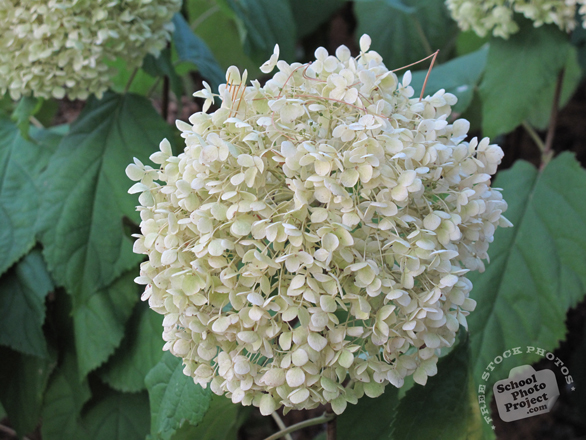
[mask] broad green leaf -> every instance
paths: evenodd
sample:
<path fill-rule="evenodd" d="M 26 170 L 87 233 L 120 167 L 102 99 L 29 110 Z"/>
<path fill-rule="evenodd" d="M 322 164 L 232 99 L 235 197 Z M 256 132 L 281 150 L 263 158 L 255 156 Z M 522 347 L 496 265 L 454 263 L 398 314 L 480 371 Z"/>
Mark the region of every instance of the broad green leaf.
<path fill-rule="evenodd" d="M 73 311 L 75 345 L 78 356 L 79 372 L 83 376 L 101 365 L 115 350 L 119 345 L 124 335 L 125 325 L 132 312 L 134 306 L 139 298 L 139 288 L 133 281 L 138 272 L 130 271 L 122 276 L 107 287 L 99 290 L 90 296 L 87 301 L 79 304 Z"/>
<path fill-rule="evenodd" d="M 164 344 L 162 337 L 162 325 L 163 317 L 150 309 L 146 303 L 140 303 L 135 308 L 132 316 L 127 324 L 124 339 L 112 357 L 100 372 L 100 377 L 114 389 L 125 392 L 136 392 L 146 388 L 144 381 L 147 374 L 161 359 L 163 355 L 162 348 Z"/>
<path fill-rule="evenodd" d="M 40 130 L 31 130 L 32 139 L 28 141 L 22 137 L 16 125 L 7 119 L 0 118 L 0 174 L 0 247 L 2 251 L 0 255 L 0 274 L 4 273 L 10 266 L 29 251 L 35 243 L 35 227 L 39 210 L 39 206 L 43 197 L 42 190 L 37 185 L 36 180 L 40 171 L 45 165 L 52 152 L 51 148 L 43 142 L 33 139 L 41 135 Z"/>
<path fill-rule="evenodd" d="M 491 137 L 512 131 L 528 117 L 536 103 L 540 102 L 541 96 L 555 84 L 558 74 L 566 63 L 570 46 L 567 36 L 555 26 L 551 25 L 535 28 L 529 23 L 524 23 L 520 31 L 506 40 L 499 38 L 491 38 L 486 68 L 480 89 L 483 106 L 483 129 L 484 135 Z"/>
<path fill-rule="evenodd" d="M 295 58 L 296 29 L 293 14 L 288 0 L 227 0 L 228 4 L 243 23 L 247 32 L 244 47 L 245 52 L 253 58 L 261 63 L 268 59 L 273 52 L 274 45 L 279 43 L 280 51 L 280 58 L 292 62 Z"/>
<path fill-rule="evenodd" d="M 292 13 L 295 21 L 298 38 L 302 38 L 314 32 L 321 25 L 325 22 L 330 19 L 332 15 L 344 5 L 345 0 L 321 0 L 317 2 L 313 0 L 289 0 Z"/>
<path fill-rule="evenodd" d="M 565 322 L 567 310 L 577 304 L 584 296 L 586 288 L 586 205 L 583 200 L 586 189 L 586 173 L 571 153 L 564 153 L 551 161 L 541 172 L 525 161 L 518 161 L 512 169 L 500 172 L 494 185 L 503 188 L 503 195 L 509 206 L 505 215 L 515 226 L 511 228 L 498 229 L 489 250 L 490 262 L 483 274 L 471 273 L 469 276 L 474 285 L 471 295 L 477 302 L 477 308 L 469 317 L 472 356 L 476 381 L 486 385 L 490 391 L 494 382 L 507 377 L 511 367 L 532 363 L 540 358 L 534 353 L 527 353 L 527 346 L 553 351 L 566 334 Z M 494 370 L 485 381 L 481 376 L 498 355 L 506 358 L 500 363 L 493 363 Z M 521 354 L 503 356 L 504 351 L 520 348 Z"/>
<path fill-rule="evenodd" d="M 50 374 L 55 365 L 54 359 L 25 355 L 4 347 L 0 347 L 0 401 L 8 415 L 11 424 L 19 436 L 25 435 L 35 429 L 39 422 L 44 394 Z"/>
<path fill-rule="evenodd" d="M 564 70 L 564 74 L 561 93 L 560 97 L 559 108 L 563 108 L 574 94 L 582 78 L 582 71 L 578 62 L 577 51 L 572 46 L 568 52 L 568 56 Z M 556 84 L 552 83 L 549 87 L 539 94 L 539 98 L 531 109 L 527 119 L 529 123 L 538 129 L 544 130 L 548 127 L 550 118 L 554 95 L 555 94 Z"/>
<path fill-rule="evenodd" d="M 79 376 L 75 355 L 71 353 L 66 353 L 62 363 L 51 378 L 45 396 L 42 411 L 42 418 L 41 431 L 43 440 L 78 440 L 85 437 L 80 436 L 81 411 L 83 406 L 90 398 L 91 394 L 87 379 Z"/>
<path fill-rule="evenodd" d="M 461 327 L 457 346 L 447 355 L 438 361 L 438 374 L 429 378 L 425 386 L 415 385 L 397 405 L 391 428 L 391 439 L 401 440 L 405 439 L 464 440 L 482 439 L 482 422 L 471 375 L 469 342 L 467 333 Z"/>
<path fill-rule="evenodd" d="M 212 395 L 211 400 L 210 407 L 201 421 L 196 427 L 186 423 L 174 434 L 171 440 L 237 440 L 238 436 L 238 431 L 241 426 L 248 417 L 252 409 L 251 407 L 245 407 L 240 404 L 234 404 L 229 398 L 222 396 Z"/>
<path fill-rule="evenodd" d="M 453 112 L 457 113 L 461 113 L 466 110 L 472 101 L 474 92 L 479 82 L 485 67 L 488 50 L 488 45 L 477 51 L 457 58 L 433 68 L 429 76 L 425 91 L 425 96 L 432 95 L 438 90 L 443 89 L 457 96 L 458 100 L 457 104 L 453 108 Z M 415 90 L 417 96 L 419 95 L 428 71 L 429 70 L 421 70 L 413 73 L 412 85 Z"/>
<path fill-rule="evenodd" d="M 388 439 L 391 424 L 394 414 L 394 410 L 399 400 L 398 395 L 399 390 L 392 385 L 388 385 L 382 395 L 373 399 L 365 396 L 359 400 L 356 405 L 348 405 L 344 413 L 337 418 L 337 427 L 339 440 L 369 439 L 370 440 Z"/>
<path fill-rule="evenodd" d="M 149 431 L 149 405 L 147 393 L 129 394 L 112 391 L 108 391 L 106 395 L 101 397 L 99 401 L 91 405 L 83 416 L 82 423 L 86 439 L 94 440 L 143 440 Z"/>
<path fill-rule="evenodd" d="M 145 380 L 149 394 L 151 413 L 151 434 L 155 439 L 170 440 L 174 433 L 185 424 L 197 425 L 202 420 L 210 405 L 211 393 L 209 389 L 203 389 L 194 383 L 193 379 L 183 374 L 183 367 L 181 359 L 175 357 L 169 353 L 165 353 L 161 360 L 148 374 Z"/>
<path fill-rule="evenodd" d="M 181 14 L 177 13 L 173 19 L 175 30 L 173 36 L 173 40 L 180 61 L 189 61 L 197 66 L 202 76 L 210 82 L 214 91 L 217 91 L 219 84 L 225 82 L 225 77 L 223 72 L 218 63 L 204 41 L 196 35 L 193 32 Z"/>
<path fill-rule="evenodd" d="M 25 257 L 12 269 L 0 279 L 0 344 L 6 345 L 15 350 L 25 354 L 41 357 L 48 357 L 48 352 L 42 328 L 45 318 L 45 297 L 53 289 L 53 285 L 40 252 L 35 250 Z"/>
<path fill-rule="evenodd" d="M 138 294 L 129 280 L 118 287 L 111 287 L 112 283 L 137 265 L 141 258 L 132 252 L 132 241 L 125 233 L 123 219 L 128 218 L 137 223 L 136 198 L 126 192 L 131 184 L 124 171 L 134 156 L 145 162 L 164 137 L 171 137 L 171 132 L 147 99 L 132 94 L 118 95 L 110 93 L 101 100 L 91 99 L 82 113 L 60 144 L 41 180 L 44 190 L 40 225 L 44 256 L 55 281 L 72 295 L 77 347 L 82 375 L 101 364 L 114 350 L 122 338 L 125 320 L 130 314 L 133 303 L 126 298 Z M 112 304 L 125 307 L 113 310 Z"/>
<path fill-rule="evenodd" d="M 191 26 L 195 34 L 204 40 L 224 71 L 231 65 L 236 65 L 242 70 L 247 69 L 249 74 L 249 80 L 260 76 L 259 63 L 252 60 L 243 52 L 239 28 L 240 21 L 229 7 L 213 0 L 187 0 L 186 5 Z M 217 38 L 218 29 L 222 29 L 222 38 Z"/>
<path fill-rule="evenodd" d="M 112 90 L 118 93 L 124 93 L 131 78 L 133 79 L 127 91 L 133 93 L 145 96 L 152 88 L 156 81 L 154 77 L 146 72 L 144 68 L 140 68 L 136 70 L 136 74 L 134 68 L 129 68 L 126 60 L 122 57 L 119 57 L 114 60 L 107 61 L 108 65 L 115 68 L 117 72 L 115 76 L 112 79 Z"/>
<path fill-rule="evenodd" d="M 386 0 L 365 0 L 354 3 L 354 8 L 358 24 L 355 34 L 357 38 L 366 33 L 371 36 L 372 40 L 371 48 L 379 53 L 389 69 L 396 69 L 424 58 L 440 48 L 440 59 L 444 60 L 451 50 L 449 46 L 454 42 L 458 30 L 456 24 L 451 18 L 443 2 L 435 0 L 406 0 L 402 2 Z"/>

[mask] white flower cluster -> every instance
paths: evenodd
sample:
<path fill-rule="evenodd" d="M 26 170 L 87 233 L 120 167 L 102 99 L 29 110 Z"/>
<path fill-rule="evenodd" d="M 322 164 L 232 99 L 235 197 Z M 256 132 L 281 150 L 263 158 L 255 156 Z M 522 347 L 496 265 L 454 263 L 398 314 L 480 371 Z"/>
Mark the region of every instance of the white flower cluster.
<path fill-rule="evenodd" d="M 535 27 L 552 23 L 565 31 L 572 31 L 576 25 L 576 13 L 577 7 L 580 15 L 586 14 L 586 0 L 458 0 L 447 0 L 446 5 L 462 30 L 467 30 L 471 29 L 480 36 L 483 37 L 492 32 L 493 36 L 507 38 L 520 29 L 514 19 L 514 13 L 520 13 L 533 22 Z M 586 18 L 583 17 L 583 24 L 586 28 Z"/>
<path fill-rule="evenodd" d="M 110 86 L 110 78 L 114 73 L 106 62 L 121 56 L 130 67 L 140 66 L 146 53 L 157 55 L 165 47 L 173 30 L 172 17 L 180 8 L 182 0 L 1 0 L 0 6 L 0 94 L 8 92 L 15 101 L 22 96 L 53 97 L 60 99 L 67 96 L 71 99 L 85 99 L 92 93 L 99 97 Z"/>
<path fill-rule="evenodd" d="M 176 122 L 187 147 L 176 157 L 165 139 L 151 157 L 156 169 L 137 161 L 127 167 L 127 175 L 136 182 L 128 192 L 139 193 L 141 228 L 133 250 L 148 256 L 137 282 L 146 285 L 143 297 L 155 311 L 164 315 L 165 349 L 184 360 L 185 370 L 196 382 L 245 405 L 254 404 L 266 415 L 284 404 L 285 410 L 311 408 L 329 402 L 338 415 L 363 395 L 380 396 L 388 382 L 399 388 L 409 374 L 421 385 L 435 373 L 439 350 L 452 345 L 459 327 L 476 304 L 468 295 L 473 285 L 464 276 L 470 270 L 481 270 L 496 227 L 510 225 L 501 214 L 508 205 L 489 184 L 504 153 L 487 139 L 464 141 L 470 124 L 465 120 L 447 121 L 456 98 L 443 90 L 422 100 L 414 98 L 408 71 L 400 83 L 375 51 L 369 51 L 370 37 L 362 36 L 360 55 L 354 59 L 344 45 L 333 56 L 320 47 L 312 64 L 277 62 L 278 52 L 261 68 L 268 72 L 276 65 L 279 71 L 262 88 L 257 80 L 246 86 L 246 75 L 233 66 L 227 71 L 227 84 L 220 86 L 221 107 L 210 115 L 205 112 L 214 97 L 208 87 L 195 95 L 207 98 L 204 111 L 190 116 L 190 123 Z"/>

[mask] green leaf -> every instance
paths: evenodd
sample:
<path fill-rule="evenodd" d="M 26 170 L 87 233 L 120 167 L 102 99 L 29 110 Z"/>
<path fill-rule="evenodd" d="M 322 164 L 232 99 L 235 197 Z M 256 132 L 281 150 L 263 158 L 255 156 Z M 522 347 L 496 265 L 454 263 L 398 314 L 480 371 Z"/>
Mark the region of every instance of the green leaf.
<path fill-rule="evenodd" d="M 252 60 L 245 54 L 242 47 L 240 30 L 243 26 L 239 27 L 240 21 L 228 6 L 219 1 L 209 0 L 187 0 L 186 5 L 192 29 L 196 35 L 203 39 L 212 52 L 224 72 L 230 65 L 235 65 L 242 69 L 248 69 L 249 79 L 253 79 L 260 75 L 259 63 Z M 217 38 L 218 29 L 222 29 L 222 38 Z"/>
<path fill-rule="evenodd" d="M 480 92 L 483 104 L 483 134 L 490 137 L 511 131 L 529 117 L 534 106 L 540 101 L 540 97 L 556 82 L 557 75 L 566 63 L 570 46 L 567 36 L 555 26 L 551 25 L 535 28 L 529 23 L 524 23 L 520 31 L 506 40 L 499 38 L 491 38 L 486 69 L 480 88 Z"/>
<path fill-rule="evenodd" d="M 87 379 L 80 377 L 78 373 L 77 362 L 75 355 L 71 353 L 66 353 L 62 363 L 51 378 L 50 382 L 45 395 L 42 411 L 42 418 L 41 431 L 43 440 L 78 440 L 85 437 L 78 436 L 80 428 L 81 419 L 80 415 L 83 405 L 90 399 L 91 394 Z"/>
<path fill-rule="evenodd" d="M 83 417 L 82 421 L 85 437 L 92 440 L 143 440 L 148 433 L 150 421 L 149 416 L 149 406 L 147 393 L 129 394 L 109 391 L 100 400 L 89 408 Z"/>
<path fill-rule="evenodd" d="M 39 422 L 44 393 L 51 372 L 55 365 L 55 361 L 50 358 L 43 358 L 22 354 L 4 347 L 0 347 L 0 400 L 6 411 L 11 424 L 19 436 L 25 435 L 35 429 Z"/>
<path fill-rule="evenodd" d="M 36 114 L 41 108 L 43 104 L 43 98 L 39 99 L 31 96 L 29 97 L 22 97 L 18 103 L 12 114 L 12 119 L 16 124 L 19 129 L 21 136 L 25 139 L 30 141 L 29 131 L 30 123 L 30 118 Z"/>
<path fill-rule="evenodd" d="M 432 95 L 440 89 L 444 89 L 458 97 L 458 103 L 451 109 L 456 113 L 462 113 L 467 109 L 471 102 L 476 88 L 479 82 L 485 67 L 488 51 L 488 46 L 485 46 L 477 51 L 457 58 L 433 68 L 429 76 L 425 91 L 425 96 Z M 428 71 L 429 70 L 421 70 L 413 73 L 412 85 L 416 92 L 415 97 L 419 95 Z"/>
<path fill-rule="evenodd" d="M 45 297 L 54 288 L 41 255 L 39 251 L 33 251 L 22 260 L 8 273 L 0 279 L 0 343 L 22 353 L 46 358 L 48 354 L 47 348 L 42 328 L 45 318 Z"/>
<path fill-rule="evenodd" d="M 150 309 L 146 303 L 140 303 L 135 307 L 133 315 L 128 322 L 124 338 L 120 346 L 109 361 L 100 372 L 100 377 L 114 389 L 125 392 L 137 392 L 146 388 L 144 381 L 147 374 L 161 359 L 163 355 L 162 323 L 163 317 Z"/>
<path fill-rule="evenodd" d="M 489 251 L 491 262 L 484 273 L 472 273 L 468 276 L 475 286 L 471 294 L 478 303 L 477 308 L 468 318 L 471 337 L 472 358 L 474 362 L 475 379 L 491 390 L 493 382 L 507 377 L 510 369 L 515 366 L 533 363 L 539 357 L 534 353 L 527 353 L 527 345 L 553 351 L 566 334 L 565 320 L 567 310 L 583 298 L 586 291 L 586 206 L 584 199 L 586 188 L 586 173 L 571 153 L 564 153 L 551 161 L 541 172 L 525 161 L 518 161 L 512 169 L 500 172 L 494 185 L 503 188 L 503 195 L 509 206 L 505 215 L 515 226 L 511 228 L 498 229 Z M 481 378 L 484 371 L 495 358 L 518 346 L 523 353 L 508 357 L 499 364 L 493 364 L 494 371 L 486 381 Z"/>
<path fill-rule="evenodd" d="M 406 0 L 402 2 L 385 0 L 356 1 L 354 8 L 358 24 L 355 34 L 358 38 L 365 33 L 370 35 L 372 39 L 371 48 L 379 53 L 383 58 L 386 65 L 389 69 L 399 68 L 422 59 L 439 49 L 441 59 L 448 55 L 458 30 L 456 25 L 451 18 L 443 2 L 435 0 Z"/>
<path fill-rule="evenodd" d="M 139 223 L 135 197 L 126 192 L 131 183 L 123 172 L 134 156 L 145 162 L 163 138 L 172 136 L 169 128 L 161 119 L 147 99 L 132 94 L 118 95 L 110 93 L 101 100 L 91 99 L 82 113 L 60 144 L 41 180 L 45 188 L 40 226 L 45 258 L 55 281 L 72 295 L 77 347 L 82 375 L 101 364 L 114 350 L 123 336 L 124 324 L 130 314 L 134 301 L 132 295 L 138 296 L 138 292 L 129 278 L 113 283 L 139 263 L 142 258 L 132 252 L 132 241 L 125 233 L 123 221 L 125 217 Z"/>
<path fill-rule="evenodd" d="M 334 14 L 338 10 L 344 5 L 345 0 L 322 0 L 318 2 L 314 0 L 289 0 L 290 7 L 295 21 L 297 34 L 298 38 L 302 38 L 312 33 L 316 30 Z"/>
<path fill-rule="evenodd" d="M 456 53 L 461 56 L 477 51 L 489 42 L 490 38 L 489 36 L 481 37 L 477 35 L 474 31 L 470 30 L 469 31 L 465 31 L 458 34 L 456 44 Z"/>
<path fill-rule="evenodd" d="M 582 71 L 578 62 L 578 58 L 577 52 L 573 46 L 568 50 L 568 56 L 564 70 L 564 74 L 561 93 L 560 97 L 559 108 L 563 108 L 574 94 L 582 78 Z M 538 129 L 544 130 L 548 127 L 551 113 L 556 86 L 556 83 L 552 83 L 549 87 L 539 94 L 539 98 L 531 109 L 527 119 L 529 123 Z"/>
<path fill-rule="evenodd" d="M 203 389 L 194 383 L 193 379 L 183 374 L 183 367 L 181 359 L 175 357 L 169 353 L 165 353 L 162 359 L 148 374 L 145 380 L 149 394 L 151 411 L 151 434 L 154 438 L 165 440 L 171 439 L 174 433 L 187 423 L 195 426 L 202 420 L 210 405 L 211 393 L 209 389 Z"/>
<path fill-rule="evenodd" d="M 227 0 L 228 4 L 245 26 L 247 33 L 244 45 L 245 52 L 256 60 L 263 62 L 268 59 L 273 52 L 275 43 L 280 45 L 280 58 L 292 62 L 295 58 L 296 29 L 293 14 L 288 0 Z"/>
<path fill-rule="evenodd" d="M 10 118 L 15 108 L 15 103 L 10 96 L 9 93 L 5 93 L 5 94 L 0 96 L 0 117 L 3 118 Z"/>
<path fill-rule="evenodd" d="M 136 69 L 136 72 L 128 90 L 126 89 L 131 78 L 136 68 L 129 68 L 127 61 L 124 57 L 119 57 L 114 60 L 109 60 L 105 63 L 115 68 L 117 72 L 115 76 L 112 77 L 112 90 L 118 93 L 128 92 L 146 96 L 156 82 L 156 79 L 142 68 Z"/>
<path fill-rule="evenodd" d="M 124 335 L 125 325 L 132 312 L 134 306 L 139 298 L 139 288 L 133 281 L 138 274 L 132 271 L 123 275 L 109 286 L 94 293 L 88 299 L 73 310 L 74 334 L 80 374 L 83 376 L 101 365 L 115 350 L 119 345 Z"/>
<path fill-rule="evenodd" d="M 138 223 L 135 197 L 126 193 L 130 183 L 123 170 L 134 156 L 146 161 L 149 155 L 156 150 L 161 139 L 170 133 L 168 127 L 161 119 L 147 99 L 130 94 L 118 95 L 110 93 L 101 100 L 91 99 L 82 113 L 63 140 L 41 179 L 44 188 L 43 213 L 41 220 L 41 239 L 49 268 L 58 284 L 63 286 L 81 303 L 89 298 L 92 293 L 107 286 L 122 274 L 135 266 L 142 258 L 132 253 L 132 242 L 124 233 L 122 222 L 124 215 Z M 74 302 L 74 309 L 79 305 Z"/>
<path fill-rule="evenodd" d="M 252 409 L 251 407 L 245 407 L 240 404 L 234 404 L 229 398 L 222 396 L 212 395 L 211 400 L 210 407 L 201 421 L 196 427 L 186 423 L 172 436 L 171 440 L 237 440 L 238 436 L 238 430 L 248 417 Z"/>
<path fill-rule="evenodd" d="M 175 31 L 173 35 L 173 39 L 180 61 L 189 61 L 197 66 L 202 76 L 210 82 L 214 91 L 218 91 L 218 86 L 225 81 L 225 76 L 214 56 L 202 39 L 195 35 L 181 14 L 177 13 L 173 18 L 173 22 L 175 26 Z"/>
<path fill-rule="evenodd" d="M 465 330 L 461 327 L 457 346 L 447 355 L 438 361 L 438 374 L 429 378 L 425 386 L 415 385 L 398 404 L 391 428 L 391 439 L 398 439 L 470 440 L 482 438 L 482 423 L 470 369 L 469 358 L 470 354 L 468 336 Z"/>
<path fill-rule="evenodd" d="M 60 102 L 54 99 L 43 100 L 41 107 L 34 115 L 36 120 L 45 127 L 51 127 L 58 111 L 60 106 Z"/>
<path fill-rule="evenodd" d="M 382 395 L 373 399 L 366 396 L 360 399 L 356 405 L 348 405 L 344 413 L 337 418 L 337 428 L 339 440 L 370 439 L 368 440 L 388 439 L 390 427 L 394 414 L 394 409 L 399 401 L 398 394 L 398 389 L 389 384 Z"/>
<path fill-rule="evenodd" d="M 37 185 L 36 180 L 40 171 L 45 165 L 52 152 L 51 148 L 43 141 L 32 139 L 28 141 L 21 137 L 18 127 L 6 119 L 0 119 L 0 185 L 0 247 L 2 251 L 0 258 L 0 274 L 4 273 L 10 266 L 28 252 L 33 246 L 35 242 L 35 226 L 42 196 L 41 190 Z M 49 137 L 46 131 L 31 130 L 34 139 L 44 136 Z"/>

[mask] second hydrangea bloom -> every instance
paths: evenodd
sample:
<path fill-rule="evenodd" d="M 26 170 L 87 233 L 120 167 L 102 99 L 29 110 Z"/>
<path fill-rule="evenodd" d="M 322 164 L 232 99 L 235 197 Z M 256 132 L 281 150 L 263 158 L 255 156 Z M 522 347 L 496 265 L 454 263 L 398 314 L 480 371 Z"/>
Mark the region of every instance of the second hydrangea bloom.
<path fill-rule="evenodd" d="M 465 141 L 470 124 L 465 120 L 447 121 L 456 98 L 442 90 L 421 100 L 413 97 L 409 71 L 400 79 L 385 67 L 379 54 L 369 50 L 370 39 L 363 35 L 360 55 L 355 59 L 344 45 L 333 56 L 320 47 L 312 64 L 277 62 L 277 54 L 262 67 L 268 71 L 276 65 L 279 71 L 263 86 L 254 80 L 250 86 L 235 66 L 227 71 L 227 83 L 220 87 L 221 107 L 213 113 L 195 113 L 188 123 L 178 122 L 186 150 L 175 157 L 167 140 L 151 158 L 157 169 L 136 161 L 126 169 L 129 177 L 137 182 L 129 192 L 140 193 L 141 232 L 135 243 L 135 252 L 148 255 L 137 282 L 146 285 L 143 297 L 155 311 L 164 315 L 165 348 L 185 360 L 184 372 L 200 384 L 245 405 L 257 405 L 265 415 L 284 405 L 286 410 L 312 408 L 329 401 L 337 414 L 363 395 L 379 396 L 389 382 L 399 388 L 408 374 L 421 384 L 434 374 L 440 349 L 452 345 L 459 327 L 476 305 L 468 296 L 472 286 L 465 276 L 469 270 L 481 270 L 496 227 L 510 225 L 502 215 L 508 205 L 489 184 L 504 153 L 487 139 Z M 206 109 L 213 97 L 209 88 L 197 94 L 207 99 Z"/>
<path fill-rule="evenodd" d="M 13 99 L 32 95 L 36 97 L 51 98 L 86 99 L 92 93 L 100 97 L 110 85 L 113 72 L 107 63 L 121 55 L 130 68 L 139 67 L 147 53 L 157 55 L 165 46 L 173 29 L 171 19 L 181 6 L 182 0 L 1 0 L 0 8 L 0 94 L 8 91 Z"/>
<path fill-rule="evenodd" d="M 490 33 L 498 37 L 506 38 L 520 30 L 514 18 L 515 13 L 521 13 L 528 19 L 534 22 L 534 26 L 538 27 L 544 24 L 554 24 L 564 31 L 572 31 L 576 25 L 576 15 L 577 11 L 581 16 L 585 25 L 586 0 L 469 0 L 447 0 L 446 3 L 452 15 L 462 29 L 467 30 L 471 29 L 480 36 L 483 37 Z"/>

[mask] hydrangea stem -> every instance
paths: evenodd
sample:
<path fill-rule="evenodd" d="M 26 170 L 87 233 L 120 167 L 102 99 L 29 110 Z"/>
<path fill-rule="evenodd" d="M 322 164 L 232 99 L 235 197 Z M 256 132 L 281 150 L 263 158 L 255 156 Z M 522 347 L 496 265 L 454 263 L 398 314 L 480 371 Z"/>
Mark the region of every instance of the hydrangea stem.
<path fill-rule="evenodd" d="M 523 121 L 522 125 L 523 127 L 535 143 L 539 149 L 542 153 L 542 155 L 545 150 L 545 145 L 543 141 L 535 130 L 527 121 Z"/>
<path fill-rule="evenodd" d="M 271 415 L 275 421 L 279 428 L 279 429 L 284 430 L 286 429 L 286 426 L 283 421 L 279 415 L 275 410 Z M 284 436 L 286 440 L 292 440 L 292 438 L 290 434 L 285 434 L 285 436 Z"/>
<path fill-rule="evenodd" d="M 288 434 L 304 428 L 312 426 L 329 422 L 335 418 L 335 414 L 329 413 L 324 413 L 323 415 L 318 417 L 314 418 L 295 424 L 272 435 L 266 438 L 265 440 L 275 440 L 279 439 Z M 330 439 L 328 436 L 328 440 Z"/>
<path fill-rule="evenodd" d="M 327 440 L 336 440 L 337 436 L 336 416 L 327 422 L 326 435 Z"/>
<path fill-rule="evenodd" d="M 426 36 L 422 26 L 420 22 L 415 15 L 411 15 L 414 25 L 419 37 L 424 50 L 427 54 L 433 54 L 433 50 Z"/>
<path fill-rule="evenodd" d="M 162 99 L 161 106 L 162 118 L 166 121 L 168 120 L 169 104 L 169 97 L 170 89 L 169 78 L 166 74 L 163 79 L 163 84 Z"/>
<path fill-rule="evenodd" d="M 557 119 L 559 111 L 559 106 L 564 76 L 564 69 L 562 69 L 559 74 L 557 80 L 552 106 L 550 117 L 550 121 L 546 138 L 544 149 L 542 156 L 542 168 L 550 161 L 553 155 L 552 149 L 557 123 Z"/>
<path fill-rule="evenodd" d="M 207 10 L 198 17 L 194 21 L 191 26 L 191 29 L 194 31 L 204 22 L 211 16 L 216 13 L 220 11 L 220 9 L 218 5 L 214 5 Z"/>
<path fill-rule="evenodd" d="M 139 69 L 137 68 L 135 68 L 131 74 L 128 81 L 127 82 L 124 91 L 124 93 L 128 93 L 128 92 L 135 77 Z"/>

